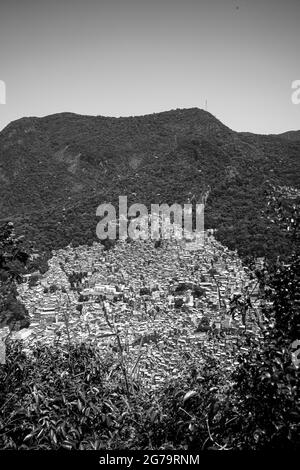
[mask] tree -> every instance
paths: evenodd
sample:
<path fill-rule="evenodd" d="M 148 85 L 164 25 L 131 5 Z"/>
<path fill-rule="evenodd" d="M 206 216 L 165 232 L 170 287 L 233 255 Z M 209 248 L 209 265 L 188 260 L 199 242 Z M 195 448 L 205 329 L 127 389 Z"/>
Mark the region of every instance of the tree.
<path fill-rule="evenodd" d="M 10 325 L 12 328 L 16 322 L 20 321 L 20 327 L 28 326 L 29 318 L 28 312 L 24 306 L 17 298 L 17 285 L 22 279 L 22 275 L 26 273 L 26 267 L 29 257 L 28 253 L 24 249 L 22 237 L 17 237 L 15 233 L 13 224 L 10 221 L 0 228 L 0 326 Z"/>
<path fill-rule="evenodd" d="M 299 449 L 300 419 L 300 371 L 293 349 L 293 345 L 299 343 L 300 335 L 300 313 L 299 309 L 300 293 L 299 286 L 300 274 L 300 257 L 296 242 L 299 220 L 294 209 L 292 213 L 285 211 L 282 205 L 273 200 L 277 209 L 277 218 L 284 223 L 286 228 L 286 236 L 293 249 L 292 255 L 283 262 L 278 258 L 276 262 L 271 264 L 266 263 L 261 270 L 256 272 L 261 294 L 266 302 L 263 312 L 265 318 L 262 341 L 250 340 L 248 353 L 240 356 L 240 364 L 235 374 L 237 399 L 236 403 L 239 419 L 235 426 L 240 429 L 240 433 L 236 433 L 233 442 L 234 446 L 246 449 Z"/>

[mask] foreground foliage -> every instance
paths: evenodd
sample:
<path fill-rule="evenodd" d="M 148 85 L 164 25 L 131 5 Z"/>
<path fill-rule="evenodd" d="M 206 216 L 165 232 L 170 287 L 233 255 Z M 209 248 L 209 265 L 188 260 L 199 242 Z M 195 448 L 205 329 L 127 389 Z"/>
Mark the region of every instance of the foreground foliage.
<path fill-rule="evenodd" d="M 155 391 L 146 390 L 137 381 L 130 383 L 130 393 L 127 392 L 118 365 L 114 365 L 112 356 L 101 357 L 95 348 L 86 345 L 74 346 L 68 352 L 60 348 L 51 348 L 40 345 L 35 346 L 30 356 L 26 355 L 20 342 L 10 344 L 7 364 L 1 368 L 0 423 L 0 447 L 11 449 L 66 449 L 175 448 L 190 448 L 205 447 L 212 442 L 207 432 L 217 433 L 221 431 L 224 419 L 221 413 L 216 419 L 216 402 L 220 408 L 226 394 L 225 375 L 220 373 L 220 365 L 213 358 L 208 360 L 200 376 L 191 364 L 186 367 L 181 381 L 171 381 L 159 390 Z"/>

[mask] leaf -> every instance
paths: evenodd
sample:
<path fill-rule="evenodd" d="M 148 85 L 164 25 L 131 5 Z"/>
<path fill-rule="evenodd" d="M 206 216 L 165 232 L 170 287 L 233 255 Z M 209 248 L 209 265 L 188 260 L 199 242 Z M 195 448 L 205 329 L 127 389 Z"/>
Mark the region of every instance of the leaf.
<path fill-rule="evenodd" d="M 50 436 L 52 440 L 54 443 L 55 444 L 57 444 L 57 440 L 56 435 L 52 429 L 51 428 L 50 435 Z"/>
<path fill-rule="evenodd" d="M 72 448 L 72 444 L 68 441 L 63 441 L 62 446 L 64 448 L 67 450 L 71 450 Z"/>
<path fill-rule="evenodd" d="M 184 403 L 191 398 L 197 395 L 197 392 L 193 390 L 190 390 L 192 391 L 187 392 L 183 398 L 183 403 Z"/>
<path fill-rule="evenodd" d="M 195 423 L 192 422 L 190 423 L 188 428 L 190 432 L 194 432 L 196 430 L 196 426 Z"/>

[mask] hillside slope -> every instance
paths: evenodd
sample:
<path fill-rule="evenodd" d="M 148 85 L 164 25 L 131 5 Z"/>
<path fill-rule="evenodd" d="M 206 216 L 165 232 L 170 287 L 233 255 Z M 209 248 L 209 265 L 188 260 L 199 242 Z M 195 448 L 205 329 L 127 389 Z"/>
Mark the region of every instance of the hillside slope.
<path fill-rule="evenodd" d="M 288 131 L 278 135 L 278 137 L 286 138 L 287 139 L 292 141 L 296 141 L 299 142 L 300 140 L 300 131 Z"/>
<path fill-rule="evenodd" d="M 299 188 L 300 160 L 300 142 L 287 140 L 279 136 L 266 136 L 233 132 L 209 113 L 196 108 L 164 112 L 145 116 L 120 118 L 82 116 L 70 113 L 63 113 L 40 118 L 23 118 L 8 125 L 0 134 L 0 218 L 13 220 L 18 230 L 42 250 L 62 247 L 71 242 L 75 244 L 86 243 L 96 240 L 96 207 L 105 201 L 117 204 L 119 195 L 128 195 L 128 203 L 186 203 L 190 199 L 200 202 L 204 190 L 211 189 L 206 212 L 205 227 L 216 227 L 219 231 L 217 236 L 231 248 L 237 248 L 242 256 L 253 254 L 260 256 L 286 252 L 288 246 L 279 228 L 271 228 L 262 214 L 266 207 L 265 191 L 271 185 L 278 187 L 286 186 Z"/>

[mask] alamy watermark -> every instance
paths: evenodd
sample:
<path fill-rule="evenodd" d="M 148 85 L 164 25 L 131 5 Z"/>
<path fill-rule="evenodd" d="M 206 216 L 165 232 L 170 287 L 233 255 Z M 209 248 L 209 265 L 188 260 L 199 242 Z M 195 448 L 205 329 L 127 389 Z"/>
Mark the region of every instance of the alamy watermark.
<path fill-rule="evenodd" d="M 0 104 L 6 104 L 6 85 L 4 81 L 2 80 L 0 80 Z"/>
<path fill-rule="evenodd" d="M 166 240 L 171 239 L 181 240 L 184 239 L 192 241 L 204 242 L 204 204 L 186 204 L 182 205 L 175 203 L 170 206 L 167 204 L 151 204 L 151 210 L 149 215 L 147 207 L 143 204 L 138 203 L 132 204 L 128 209 L 127 204 L 127 196 L 119 196 L 119 213 L 117 218 L 116 208 L 110 203 L 100 204 L 95 214 L 101 219 L 96 228 L 97 237 L 101 240 L 109 239 L 114 240 L 125 240 L 129 238 L 133 240 L 145 240 L 149 239 L 156 240 L 162 239 Z"/>
<path fill-rule="evenodd" d="M 292 89 L 294 90 L 296 90 L 292 93 L 291 98 L 292 103 L 297 105 L 300 104 L 300 80 L 294 80 L 292 83 Z"/>

